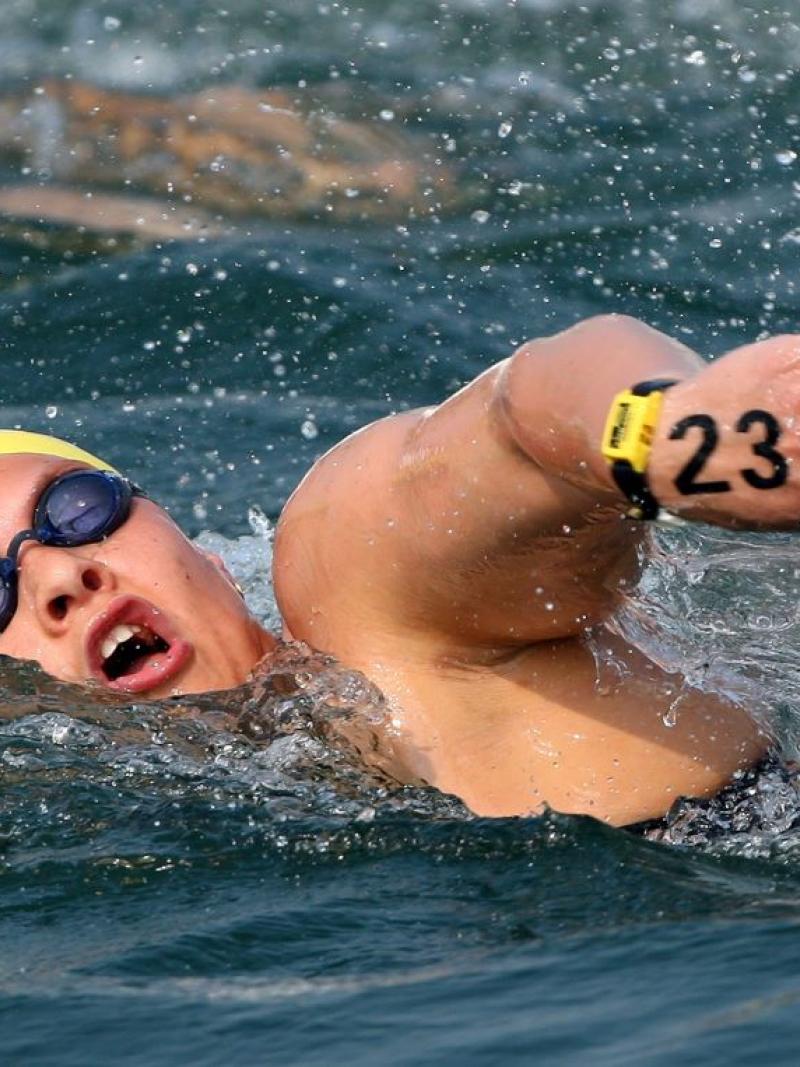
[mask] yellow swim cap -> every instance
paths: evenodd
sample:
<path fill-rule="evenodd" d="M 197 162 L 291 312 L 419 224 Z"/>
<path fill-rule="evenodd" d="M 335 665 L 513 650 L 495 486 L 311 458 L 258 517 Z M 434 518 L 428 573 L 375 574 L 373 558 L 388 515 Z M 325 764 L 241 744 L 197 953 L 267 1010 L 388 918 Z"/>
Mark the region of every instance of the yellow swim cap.
<path fill-rule="evenodd" d="M 49 435 L 13 429 L 0 429 L 0 455 L 23 454 L 47 455 L 81 462 L 98 469 L 118 472 L 108 463 L 81 448 L 61 439 Z"/>

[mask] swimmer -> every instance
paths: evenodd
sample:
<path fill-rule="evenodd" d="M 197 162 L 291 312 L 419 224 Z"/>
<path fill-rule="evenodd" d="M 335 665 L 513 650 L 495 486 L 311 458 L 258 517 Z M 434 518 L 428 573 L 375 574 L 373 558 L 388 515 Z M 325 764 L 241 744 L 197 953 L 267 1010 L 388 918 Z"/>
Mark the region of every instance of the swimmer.
<path fill-rule="evenodd" d="M 382 690 L 392 710 L 391 745 L 409 781 L 424 781 L 458 796 L 476 813 L 492 816 L 535 814 L 546 806 L 623 825 L 662 817 L 679 796 L 711 796 L 764 756 L 768 742 L 744 711 L 711 694 L 687 690 L 674 726 L 667 722 L 677 680 L 622 643 L 613 653 L 621 675 L 611 693 L 601 690 L 586 633 L 610 614 L 637 576 L 637 553 L 649 521 L 660 513 L 737 528 L 794 529 L 800 514 L 800 428 L 800 336 L 777 337 L 745 346 L 710 364 L 671 338 L 625 316 L 602 316 L 524 346 L 437 407 L 383 419 L 348 438 L 317 462 L 287 503 L 276 532 L 273 579 L 287 639 L 301 641 L 361 671 Z M 235 687 L 276 650 L 280 639 L 253 620 L 221 562 L 192 546 L 160 507 L 101 460 L 57 438 L 9 431 L 0 434 L 0 552 L 0 653 L 35 661 L 57 678 L 151 698 Z"/>

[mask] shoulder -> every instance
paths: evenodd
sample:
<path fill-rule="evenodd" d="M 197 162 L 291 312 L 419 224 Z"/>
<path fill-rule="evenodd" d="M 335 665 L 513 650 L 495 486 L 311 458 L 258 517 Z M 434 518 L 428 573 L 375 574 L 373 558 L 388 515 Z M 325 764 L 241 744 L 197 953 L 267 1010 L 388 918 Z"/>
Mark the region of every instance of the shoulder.
<path fill-rule="evenodd" d="M 380 420 L 349 436 L 315 463 L 287 502 L 277 527 L 273 560 L 274 589 L 283 618 L 294 636 L 342 657 L 336 636 L 349 629 L 355 612 L 362 620 L 383 601 L 381 592 L 391 581 L 392 560 L 397 558 L 396 527 L 405 514 L 406 496 L 402 475 L 402 457 L 426 411 L 416 410 Z"/>
<path fill-rule="evenodd" d="M 417 409 L 376 421 L 351 434 L 317 460 L 304 477 L 285 505 L 278 526 L 277 540 L 285 545 L 289 531 L 294 532 L 312 522 L 316 524 L 321 514 L 336 520 L 351 515 L 367 516 L 377 511 L 383 512 L 386 502 L 398 485 L 397 474 L 410 441 L 430 409 Z"/>

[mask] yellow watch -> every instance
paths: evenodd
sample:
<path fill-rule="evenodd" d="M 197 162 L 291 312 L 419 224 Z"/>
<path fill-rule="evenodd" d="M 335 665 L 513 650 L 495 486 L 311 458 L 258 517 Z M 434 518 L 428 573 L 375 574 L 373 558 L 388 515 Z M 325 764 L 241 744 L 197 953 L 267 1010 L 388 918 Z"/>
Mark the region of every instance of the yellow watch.
<path fill-rule="evenodd" d="M 672 379 L 655 379 L 639 383 L 615 396 L 607 417 L 603 434 L 601 450 L 603 455 L 610 465 L 612 475 L 616 484 L 633 505 L 627 512 L 628 517 L 645 520 L 657 519 L 660 505 L 650 490 L 646 476 L 646 471 L 662 405 L 664 391 L 677 383 Z"/>

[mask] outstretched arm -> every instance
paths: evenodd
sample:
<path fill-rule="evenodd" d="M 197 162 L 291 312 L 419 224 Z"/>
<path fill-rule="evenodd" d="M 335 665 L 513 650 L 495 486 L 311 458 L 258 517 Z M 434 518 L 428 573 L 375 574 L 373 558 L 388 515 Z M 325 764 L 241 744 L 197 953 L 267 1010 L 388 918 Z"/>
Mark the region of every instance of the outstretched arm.
<path fill-rule="evenodd" d="M 663 505 L 689 517 L 730 524 L 793 526 L 800 511 L 800 490 L 791 474 L 800 439 L 793 429 L 794 411 L 800 410 L 800 360 L 793 337 L 747 347 L 709 366 L 686 347 L 630 318 L 606 315 L 526 345 L 438 407 L 385 420 L 349 438 L 320 461 L 287 506 L 276 547 L 276 586 L 283 613 L 294 635 L 346 655 L 329 635 L 357 631 L 440 644 L 443 654 L 491 657 L 532 642 L 575 634 L 612 609 L 620 582 L 633 578 L 642 524 L 622 519 L 627 505 L 600 451 L 603 428 L 614 394 L 645 379 L 670 378 L 680 382 L 667 392 L 648 470 L 651 486 Z M 697 416 L 713 419 L 718 438 L 708 450 L 709 424 Z"/>

